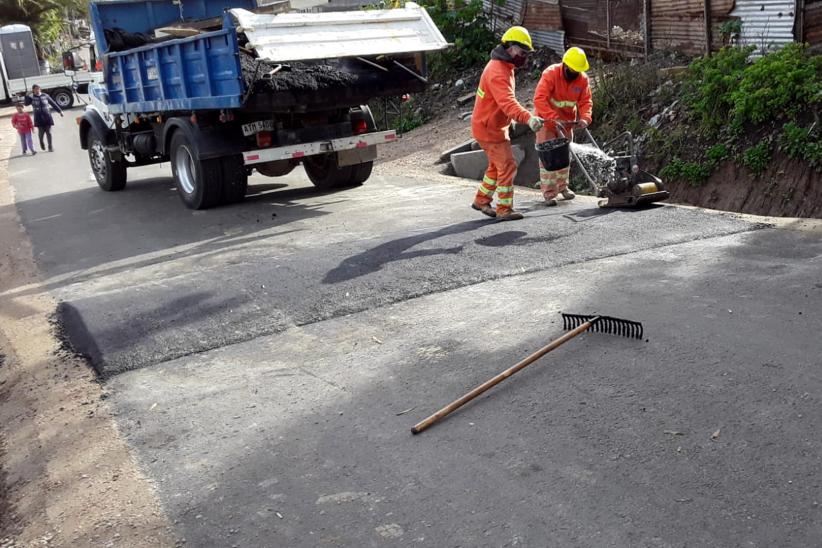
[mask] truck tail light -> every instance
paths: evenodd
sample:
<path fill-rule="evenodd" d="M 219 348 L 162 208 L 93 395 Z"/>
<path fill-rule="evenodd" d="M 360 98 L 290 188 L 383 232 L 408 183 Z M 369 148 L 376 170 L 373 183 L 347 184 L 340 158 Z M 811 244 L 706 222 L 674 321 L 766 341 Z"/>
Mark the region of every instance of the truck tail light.
<path fill-rule="evenodd" d="M 367 122 L 363 119 L 359 119 L 352 122 L 354 135 L 358 135 L 363 134 L 368 131 Z"/>
<path fill-rule="evenodd" d="M 272 146 L 272 136 L 271 132 L 264 131 L 256 133 L 256 143 L 259 148 L 264 148 Z"/>

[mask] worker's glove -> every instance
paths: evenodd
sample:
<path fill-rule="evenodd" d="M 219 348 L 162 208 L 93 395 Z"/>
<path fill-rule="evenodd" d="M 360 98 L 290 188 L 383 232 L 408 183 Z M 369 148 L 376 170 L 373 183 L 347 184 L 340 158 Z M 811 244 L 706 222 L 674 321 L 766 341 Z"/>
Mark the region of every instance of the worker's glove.
<path fill-rule="evenodd" d="M 531 116 L 528 122 L 528 125 L 531 130 L 536 133 L 538 131 L 542 128 L 544 124 L 544 120 L 542 118 L 535 116 Z"/>

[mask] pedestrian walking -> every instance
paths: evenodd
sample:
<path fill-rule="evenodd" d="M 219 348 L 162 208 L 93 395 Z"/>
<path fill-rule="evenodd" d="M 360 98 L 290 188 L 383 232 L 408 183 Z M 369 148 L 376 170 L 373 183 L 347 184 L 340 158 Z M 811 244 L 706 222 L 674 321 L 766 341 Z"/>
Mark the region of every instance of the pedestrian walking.
<path fill-rule="evenodd" d="M 31 151 L 32 155 L 36 155 L 32 138 L 32 134 L 34 130 L 34 126 L 30 114 L 24 111 L 23 105 L 18 103 L 16 106 L 16 112 L 11 119 L 12 126 L 16 129 L 21 139 L 22 153 L 26 156 L 27 150 Z"/>
<path fill-rule="evenodd" d="M 481 76 L 472 116 L 472 134 L 488 158 L 488 167 L 471 208 L 502 221 L 523 219 L 523 215 L 513 209 L 513 185 L 517 170 L 517 164 L 513 156 L 508 129 L 513 120 L 526 125 L 536 133 L 542 126 L 543 120 L 527 111 L 516 99 L 514 69 L 524 65 L 528 52 L 533 51 L 532 40 L 525 27 L 515 26 L 507 30 L 501 38 L 501 43 L 492 50 L 491 57 Z M 491 205 L 495 191 L 497 195 L 496 211 Z"/>
<path fill-rule="evenodd" d="M 545 166 L 540 159 L 540 185 L 546 205 L 551 206 L 557 205 L 556 197 L 560 194 L 568 201 L 576 197 L 573 191 L 567 188 L 570 174 L 570 160 L 569 151 L 566 146 L 551 146 L 551 141 L 555 145 L 561 145 L 562 139 L 573 140 L 572 129 L 577 128 L 583 129 L 589 126 L 592 120 L 592 96 L 588 77 L 585 73 L 589 68 L 586 54 L 581 48 L 572 47 L 565 52 L 562 62 L 550 66 L 544 70 L 535 91 L 534 106 L 536 113 L 545 120 L 544 127 L 537 133 L 536 144 L 543 144 L 558 156 L 552 166 Z"/>
<path fill-rule="evenodd" d="M 62 118 L 63 113 L 59 106 L 48 94 L 42 92 L 40 86 L 34 85 L 32 88 L 32 94 L 27 96 L 24 104 L 32 106 L 34 115 L 34 124 L 37 128 L 41 150 L 47 150 L 44 141 L 44 136 L 47 138 L 48 150 L 53 151 L 51 128 L 54 124 L 50 107 L 57 111 Z"/>

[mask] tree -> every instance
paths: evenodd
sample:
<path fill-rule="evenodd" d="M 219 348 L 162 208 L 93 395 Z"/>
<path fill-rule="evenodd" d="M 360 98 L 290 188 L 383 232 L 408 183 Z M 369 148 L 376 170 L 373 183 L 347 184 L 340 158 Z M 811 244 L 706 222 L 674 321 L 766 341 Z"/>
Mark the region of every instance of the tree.
<path fill-rule="evenodd" d="M 86 10 L 86 3 L 82 0 L 0 0 L 0 25 L 19 23 L 30 26 L 38 37 L 53 35 L 55 26 L 59 29 L 66 22 L 62 19 L 67 13 L 73 17 L 82 16 Z"/>

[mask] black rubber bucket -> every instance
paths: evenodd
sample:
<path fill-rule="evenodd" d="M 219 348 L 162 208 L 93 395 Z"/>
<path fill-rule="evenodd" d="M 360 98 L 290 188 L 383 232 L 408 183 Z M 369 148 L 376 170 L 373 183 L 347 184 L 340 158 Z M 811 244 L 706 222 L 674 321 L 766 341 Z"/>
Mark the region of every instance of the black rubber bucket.
<path fill-rule="evenodd" d="M 570 165 L 570 147 L 569 140 L 564 138 L 546 141 L 535 145 L 543 167 L 548 171 L 555 171 L 566 168 Z"/>

